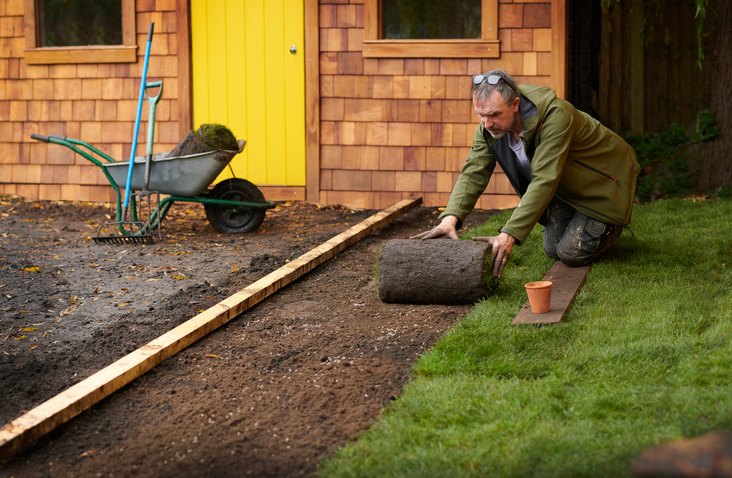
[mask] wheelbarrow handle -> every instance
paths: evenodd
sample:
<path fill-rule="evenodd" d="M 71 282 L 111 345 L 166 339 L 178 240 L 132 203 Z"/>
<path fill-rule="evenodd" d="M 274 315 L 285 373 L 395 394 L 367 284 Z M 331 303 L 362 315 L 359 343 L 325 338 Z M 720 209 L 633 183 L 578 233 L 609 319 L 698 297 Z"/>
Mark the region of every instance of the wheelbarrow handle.
<path fill-rule="evenodd" d="M 35 134 L 35 133 L 30 136 L 32 139 L 44 142 L 48 142 L 50 141 L 50 137 L 45 135 Z"/>

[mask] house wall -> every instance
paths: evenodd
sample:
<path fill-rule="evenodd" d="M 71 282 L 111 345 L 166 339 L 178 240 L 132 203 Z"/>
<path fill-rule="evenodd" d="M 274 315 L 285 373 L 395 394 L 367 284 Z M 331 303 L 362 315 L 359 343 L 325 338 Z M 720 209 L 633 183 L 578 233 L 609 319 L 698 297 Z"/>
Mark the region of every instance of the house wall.
<path fill-rule="evenodd" d="M 492 59 L 440 58 L 367 58 L 363 57 L 364 0 L 305 0 L 306 60 L 307 201 L 380 209 L 406 197 L 421 196 L 427 206 L 444 206 L 469 148 L 477 121 L 470 99 L 470 75 L 500 66 L 520 81 L 552 86 L 564 95 L 564 0 L 499 0 L 498 29 L 500 56 Z M 156 119 L 155 152 L 170 150 L 191 127 L 189 21 L 187 0 L 135 0 L 138 63 L 33 65 L 25 64 L 24 5 L 31 0 L 5 0 L 0 3 L 0 194 L 16 194 L 30 199 L 112 201 L 114 193 L 97 167 L 64 147 L 30 140 L 31 133 L 75 137 L 93 144 L 117 159 L 129 159 L 148 22 L 155 21 L 148 80 L 163 79 L 165 88 Z M 518 200 L 503 174 L 498 169 L 477 206 L 481 208 L 505 208 L 515 206 Z M 145 120 L 140 129 L 140 143 L 145 144 Z"/>
<path fill-rule="evenodd" d="M 177 31 L 180 19 L 176 11 L 176 0 L 136 0 L 136 14 L 138 57 L 138 63 L 64 64 L 42 65 L 26 64 L 24 57 L 26 42 L 24 27 L 26 0 L 3 0 L 0 4 L 0 194 L 15 194 L 32 199 L 98 201 L 113 201 L 113 191 L 98 167 L 64 147 L 31 140 L 30 135 L 35 133 L 76 138 L 90 143 L 119 160 L 128 161 L 137 107 L 142 66 L 149 22 L 155 22 L 148 73 L 148 81 L 164 80 L 164 92 L 157 109 L 155 140 L 155 152 L 169 151 L 189 128 L 187 118 L 189 108 L 179 98 L 185 83 L 179 80 L 179 61 L 187 62 L 187 53 L 181 54 Z M 141 153 L 146 139 L 147 110 L 145 106 L 139 137 Z"/>
<path fill-rule="evenodd" d="M 422 196 L 427 206 L 444 206 L 469 149 L 478 119 L 473 111 L 470 97 L 471 75 L 495 68 L 503 68 L 519 81 L 561 87 L 563 58 L 555 49 L 562 44 L 559 32 L 552 33 L 552 24 L 558 17 L 552 17 L 552 3 L 548 1 L 499 1 L 498 21 L 501 57 L 490 59 L 437 58 L 363 58 L 364 10 L 363 0 L 321 0 L 319 4 L 320 166 L 320 202 L 380 209 L 406 197 Z M 498 169 L 478 204 L 478 208 L 507 208 L 517 205 L 517 198 L 504 174 Z M 554 1 L 554 9 L 561 8 L 563 13 L 564 3 Z"/>

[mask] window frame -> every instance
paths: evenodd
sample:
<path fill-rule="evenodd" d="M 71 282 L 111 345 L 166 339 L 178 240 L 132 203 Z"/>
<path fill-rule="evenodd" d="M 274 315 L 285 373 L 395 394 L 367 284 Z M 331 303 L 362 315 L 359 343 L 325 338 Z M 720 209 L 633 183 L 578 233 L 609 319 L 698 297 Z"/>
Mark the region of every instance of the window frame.
<path fill-rule="evenodd" d="M 367 58 L 496 58 L 500 56 L 500 41 L 498 37 L 498 0 L 482 0 L 481 25 L 482 34 L 480 39 L 453 39 L 435 40 L 411 39 L 407 40 L 399 39 L 381 39 L 383 20 L 381 4 L 382 0 L 364 0 L 364 21 L 363 56 Z"/>
<path fill-rule="evenodd" d="M 137 61 L 137 50 L 135 20 L 135 0 L 121 0 L 122 12 L 122 45 L 103 45 L 52 47 L 39 47 L 37 39 L 37 7 L 36 0 L 24 0 L 24 26 L 26 47 L 24 52 L 26 64 L 70 64 L 93 63 L 133 63 Z"/>

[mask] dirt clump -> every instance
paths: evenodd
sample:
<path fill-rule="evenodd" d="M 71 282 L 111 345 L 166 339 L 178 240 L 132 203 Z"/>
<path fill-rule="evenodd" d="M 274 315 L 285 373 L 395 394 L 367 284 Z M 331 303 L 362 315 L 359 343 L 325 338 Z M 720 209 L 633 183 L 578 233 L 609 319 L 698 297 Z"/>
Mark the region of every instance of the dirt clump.
<path fill-rule="evenodd" d="M 376 421 L 379 411 L 401 392 L 415 360 L 468 311 L 470 306 L 409 305 L 381 303 L 374 280 L 374 265 L 379 250 L 388 239 L 403 238 L 437 224 L 437 209 L 419 207 L 301 278 L 45 437 L 29 449 L 0 464 L 1 476 L 314 476 L 320 461 Z M 151 244 L 97 244 L 91 239 L 100 223 L 114 218 L 114 210 L 100 204 L 36 202 L 0 197 L 0 377 L 4 396 L 0 403 L 0 419 L 6 423 L 365 218 L 376 212 L 295 202 L 278 204 L 255 233 L 236 235 L 216 233 L 210 226 L 200 205 L 175 205 L 163 223 L 164 240 Z M 484 221 L 491 212 L 475 211 L 467 221 L 467 227 Z"/>

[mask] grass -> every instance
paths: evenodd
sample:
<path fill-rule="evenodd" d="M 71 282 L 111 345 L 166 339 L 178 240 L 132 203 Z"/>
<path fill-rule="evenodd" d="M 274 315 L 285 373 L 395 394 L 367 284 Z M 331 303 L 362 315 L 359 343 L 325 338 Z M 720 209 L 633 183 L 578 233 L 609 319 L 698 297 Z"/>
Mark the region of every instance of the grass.
<path fill-rule="evenodd" d="M 510 323 L 525 301 L 522 283 L 540 279 L 552 263 L 541 251 L 542 228 L 538 226 L 523 245 L 515 249 L 498 291 L 480 303 L 415 366 L 414 379 L 369 430 L 323 465 L 323 477 L 608 477 L 629 476 L 633 458 L 650 445 L 732 426 L 732 200 L 671 199 L 636 207 L 632 234 L 624 233 L 612 255 L 594 265 L 568 317 L 559 325 L 514 327 Z M 508 218 L 505 212 L 468 235 L 491 235 Z"/>

